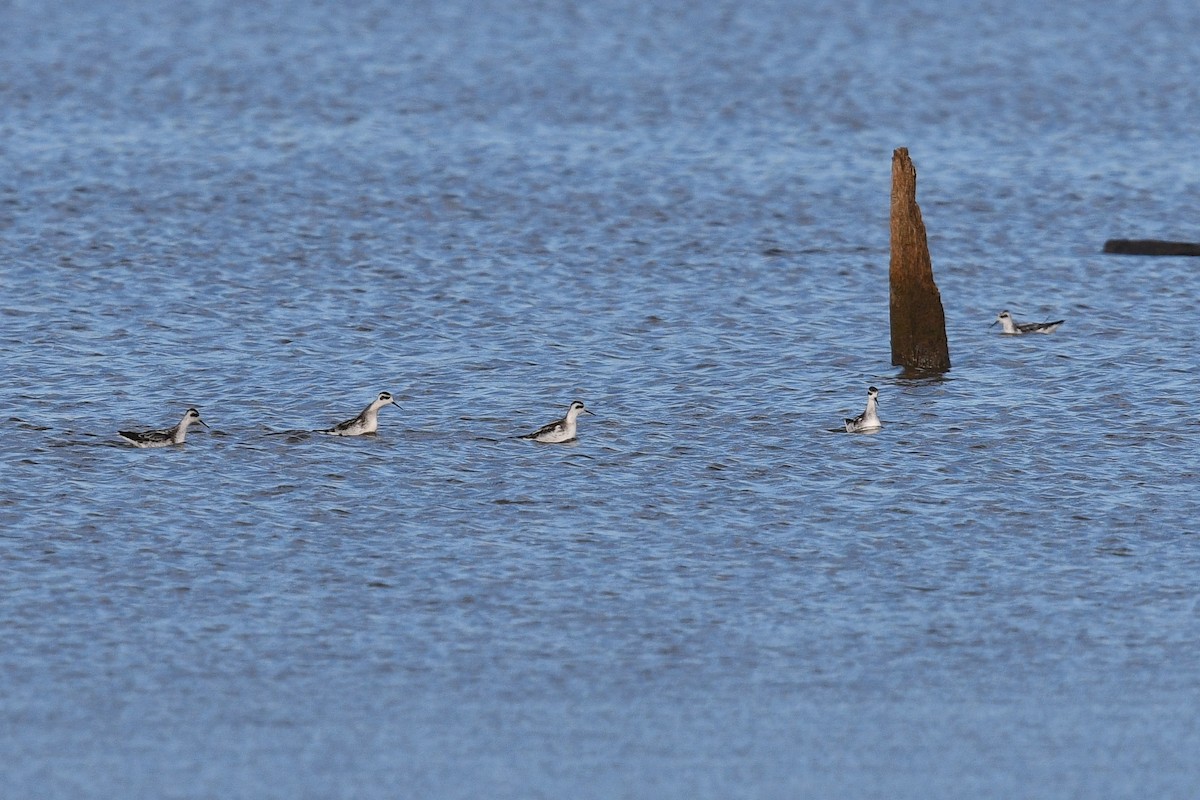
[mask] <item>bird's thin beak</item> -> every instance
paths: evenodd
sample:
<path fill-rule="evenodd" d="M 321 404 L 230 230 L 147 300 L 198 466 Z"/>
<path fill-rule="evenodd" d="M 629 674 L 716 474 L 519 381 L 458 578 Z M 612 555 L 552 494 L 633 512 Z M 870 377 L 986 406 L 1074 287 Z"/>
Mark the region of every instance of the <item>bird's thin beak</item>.
<path fill-rule="evenodd" d="M 589 410 L 585 408 L 586 409 L 582 409 L 584 413 L 595 416 L 594 412 L 592 412 Z"/>
<path fill-rule="evenodd" d="M 210 427 L 203 419 L 199 418 L 198 417 L 196 421 L 208 428 Z"/>
<path fill-rule="evenodd" d="M 989 328 L 992 327 L 1000 321 L 1000 319 L 998 318 L 992 322 L 989 326 Z"/>

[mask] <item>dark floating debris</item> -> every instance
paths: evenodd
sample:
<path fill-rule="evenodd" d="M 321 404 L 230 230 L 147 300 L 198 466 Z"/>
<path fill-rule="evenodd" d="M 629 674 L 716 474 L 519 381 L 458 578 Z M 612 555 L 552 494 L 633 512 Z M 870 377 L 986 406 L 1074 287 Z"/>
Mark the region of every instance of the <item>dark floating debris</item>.
<path fill-rule="evenodd" d="M 1155 256 L 1200 256 L 1200 243 L 1181 242 L 1147 239 L 1143 240 L 1111 239 L 1105 242 L 1103 252 L 1111 254 Z"/>

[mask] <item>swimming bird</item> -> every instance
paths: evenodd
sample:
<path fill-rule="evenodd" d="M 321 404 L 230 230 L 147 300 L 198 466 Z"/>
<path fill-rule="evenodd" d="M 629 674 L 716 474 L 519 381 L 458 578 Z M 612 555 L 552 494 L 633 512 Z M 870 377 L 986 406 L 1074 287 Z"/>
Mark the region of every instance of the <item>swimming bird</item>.
<path fill-rule="evenodd" d="M 1013 319 L 1008 311 L 1004 310 L 999 314 L 994 322 L 989 327 L 993 326 L 999 322 L 1002 326 L 1002 333 L 1009 335 L 1019 335 L 1029 333 L 1049 334 L 1056 330 L 1065 320 L 1060 320 L 1051 322 L 1035 323 L 1018 323 Z"/>
<path fill-rule="evenodd" d="M 586 408 L 584 402 L 576 400 L 571 403 L 565 417 L 561 419 L 546 425 L 534 432 L 516 437 L 523 439 L 530 439 L 538 442 L 549 443 L 561 443 L 571 441 L 576 438 L 577 419 L 580 413 L 594 414 Z"/>
<path fill-rule="evenodd" d="M 120 436 L 135 446 L 141 448 L 153 448 L 185 443 L 187 428 L 194 422 L 198 422 L 206 427 L 210 427 L 200 417 L 198 410 L 194 408 L 189 408 L 178 425 L 171 428 L 146 431 L 142 432 L 134 431 L 117 431 Z"/>
<path fill-rule="evenodd" d="M 882 425 L 877 412 L 877 406 L 878 388 L 870 386 L 867 392 L 867 404 L 864 412 L 856 418 L 845 418 L 845 432 L 863 432 L 881 429 Z"/>
<path fill-rule="evenodd" d="M 388 391 L 384 391 L 370 404 L 356 417 L 338 424 L 329 429 L 322 429 L 314 432 L 340 436 L 353 436 L 376 433 L 378 426 L 378 412 L 384 406 L 390 404 L 400 408 Z"/>

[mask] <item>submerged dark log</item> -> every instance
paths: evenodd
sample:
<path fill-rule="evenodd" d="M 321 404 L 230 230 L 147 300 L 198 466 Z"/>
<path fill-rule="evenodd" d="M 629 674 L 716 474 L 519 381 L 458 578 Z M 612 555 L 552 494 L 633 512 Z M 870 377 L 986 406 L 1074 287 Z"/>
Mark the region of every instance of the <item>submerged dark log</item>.
<path fill-rule="evenodd" d="M 1103 252 L 1114 254 L 1158 256 L 1200 256 L 1200 244 L 1196 243 L 1180 242 L 1157 240 L 1141 240 L 1111 239 L 1105 242 Z"/>
<path fill-rule="evenodd" d="M 916 198 L 916 171 L 906 148 L 899 148 L 893 153 L 890 229 L 891 248 L 890 271 L 890 312 L 892 363 L 912 370 L 938 372 L 949 370 L 951 366 L 946 333 L 944 313 L 939 291 L 934 281 L 925 228 Z"/>

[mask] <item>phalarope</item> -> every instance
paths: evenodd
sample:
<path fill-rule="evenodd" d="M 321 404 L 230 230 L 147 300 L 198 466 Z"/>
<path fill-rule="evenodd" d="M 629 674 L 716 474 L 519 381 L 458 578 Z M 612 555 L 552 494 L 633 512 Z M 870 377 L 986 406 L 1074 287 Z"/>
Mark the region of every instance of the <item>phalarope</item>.
<path fill-rule="evenodd" d="M 390 393 L 385 390 L 355 418 L 340 423 L 329 429 L 322 429 L 314 432 L 340 436 L 353 436 L 376 433 L 378 427 L 378 412 L 384 406 L 390 404 L 400 408 Z"/>
<path fill-rule="evenodd" d="M 210 427 L 200 417 L 199 411 L 194 408 L 189 408 L 177 426 L 166 429 L 160 429 L 141 432 L 135 431 L 117 431 L 120 436 L 135 446 L 141 448 L 150 448 L 163 447 L 175 444 L 184 444 L 188 426 L 194 422 L 198 422 L 206 427 Z"/>
<path fill-rule="evenodd" d="M 565 417 L 561 419 L 546 425 L 534 432 L 516 437 L 523 439 L 530 439 L 538 442 L 549 443 L 561 443 L 571 441 L 576 438 L 577 419 L 580 413 L 594 414 L 586 408 L 583 402 L 577 400 L 572 402 Z"/>
<path fill-rule="evenodd" d="M 864 412 L 856 417 L 845 419 L 845 432 L 861 432 L 881 429 L 882 425 L 877 412 L 877 405 L 878 389 L 872 385 L 867 392 L 867 404 Z"/>
<path fill-rule="evenodd" d="M 994 322 L 989 327 L 993 326 L 999 322 L 1002 326 L 1002 334 L 1017 335 L 1033 333 L 1049 334 L 1056 330 L 1065 320 L 1060 320 L 1051 322 L 1035 323 L 1018 323 L 1013 319 L 1008 311 L 1004 310 L 999 314 Z"/>

